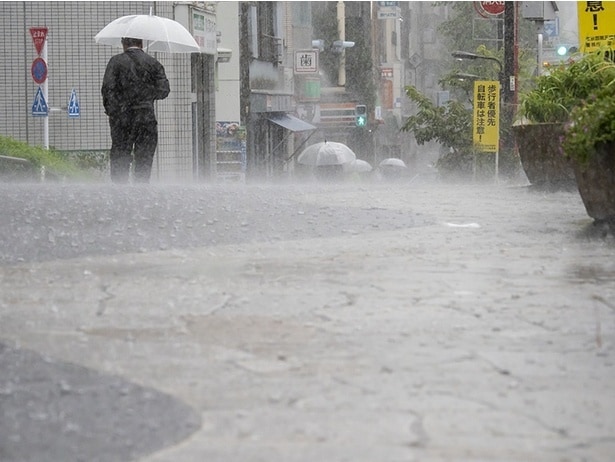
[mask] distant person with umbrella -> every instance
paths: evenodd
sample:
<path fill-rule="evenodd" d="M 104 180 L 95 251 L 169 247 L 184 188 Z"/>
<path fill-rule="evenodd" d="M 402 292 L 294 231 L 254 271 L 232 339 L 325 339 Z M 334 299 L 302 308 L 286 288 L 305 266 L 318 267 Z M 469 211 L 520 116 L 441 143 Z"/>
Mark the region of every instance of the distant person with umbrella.
<path fill-rule="evenodd" d="M 111 180 L 116 183 L 127 183 L 134 150 L 134 181 L 141 183 L 149 183 L 153 159 L 158 141 L 157 121 L 154 109 L 154 101 L 166 98 L 171 90 L 162 64 L 144 51 L 142 39 L 123 37 L 121 41 L 124 52 L 114 56 L 108 61 L 101 90 L 105 112 L 108 116 L 112 143 L 110 154 L 110 170 Z"/>

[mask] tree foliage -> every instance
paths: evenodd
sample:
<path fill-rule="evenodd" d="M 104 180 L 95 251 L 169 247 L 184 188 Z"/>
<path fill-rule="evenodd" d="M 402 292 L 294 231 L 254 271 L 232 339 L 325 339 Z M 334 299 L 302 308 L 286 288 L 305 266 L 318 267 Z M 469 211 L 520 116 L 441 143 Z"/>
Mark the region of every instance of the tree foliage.
<path fill-rule="evenodd" d="M 452 51 L 456 50 L 471 51 L 477 48 L 478 44 L 486 46 L 495 42 L 483 38 L 489 37 L 493 24 L 489 21 L 480 21 L 473 23 L 473 19 L 477 14 L 474 7 L 473 2 L 448 1 L 450 2 L 437 2 L 436 4 L 449 6 L 451 13 L 448 19 L 442 22 L 438 27 L 438 31 L 442 41 L 446 48 Z"/>
<path fill-rule="evenodd" d="M 503 71 L 505 56 L 503 19 L 482 19 L 475 10 L 474 2 L 436 2 L 435 5 L 445 5 L 449 7 L 449 16 L 438 27 L 439 36 L 444 48 L 450 52 L 459 51 L 474 53 L 487 58 L 481 59 L 457 61 L 449 54 L 446 58 L 449 70 L 440 76 L 439 82 L 442 87 L 451 91 L 451 100 L 456 100 L 440 108 L 436 107 L 425 95 L 421 95 L 414 87 L 407 87 L 406 94 L 417 106 L 418 111 L 416 115 L 409 117 L 403 129 L 413 132 L 419 144 L 434 140 L 451 150 L 437 162 L 440 168 L 465 169 L 467 158 L 472 156 L 472 106 L 474 79 L 506 81 Z M 536 56 L 530 45 L 536 42 L 535 29 L 532 23 L 519 17 L 517 26 L 518 30 L 517 38 L 518 50 L 517 90 L 521 91 L 531 85 L 530 77 L 536 66 Z M 505 170 L 515 171 L 518 163 L 513 151 L 502 150 L 500 158 L 501 167 Z M 508 139 L 511 128 L 504 123 L 501 127 L 501 139 Z M 466 74 L 466 78 L 462 80 L 459 74 Z"/>
<path fill-rule="evenodd" d="M 456 154 L 462 152 L 468 152 L 472 150 L 472 113 L 458 101 L 450 100 L 446 105 L 438 107 L 428 98 L 420 92 L 413 86 L 406 86 L 405 91 L 407 96 L 417 105 L 418 111 L 415 115 L 410 116 L 402 127 L 401 131 L 412 131 L 419 145 L 432 141 L 436 141 L 449 148 Z"/>

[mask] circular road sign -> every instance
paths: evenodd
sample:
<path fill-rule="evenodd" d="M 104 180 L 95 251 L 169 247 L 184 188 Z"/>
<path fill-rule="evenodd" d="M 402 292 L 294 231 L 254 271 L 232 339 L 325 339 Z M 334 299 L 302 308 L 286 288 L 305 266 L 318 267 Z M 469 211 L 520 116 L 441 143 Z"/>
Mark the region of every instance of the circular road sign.
<path fill-rule="evenodd" d="M 31 69 L 31 73 L 34 80 L 38 85 L 44 83 L 47 78 L 47 74 L 48 70 L 47 65 L 44 59 L 39 57 L 33 61 Z"/>
<path fill-rule="evenodd" d="M 503 13 L 505 9 L 505 1 L 480 1 L 480 6 L 485 13 L 489 15 L 499 15 Z"/>

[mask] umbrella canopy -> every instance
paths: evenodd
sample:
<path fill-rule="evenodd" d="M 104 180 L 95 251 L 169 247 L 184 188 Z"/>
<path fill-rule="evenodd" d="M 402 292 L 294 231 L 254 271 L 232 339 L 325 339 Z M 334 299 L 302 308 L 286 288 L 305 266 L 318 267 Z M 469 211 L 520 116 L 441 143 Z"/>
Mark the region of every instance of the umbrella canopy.
<path fill-rule="evenodd" d="M 356 159 L 356 160 L 350 163 L 344 165 L 345 171 L 351 173 L 366 173 L 372 171 L 372 167 L 370 163 L 366 161 L 360 159 Z"/>
<path fill-rule="evenodd" d="M 185 53 L 200 52 L 200 47 L 194 38 L 186 28 L 178 22 L 172 19 L 151 15 L 134 15 L 124 16 L 116 19 L 103 28 L 94 38 L 97 44 L 101 44 L 121 47 L 121 37 L 127 37 L 141 39 L 145 42 L 144 46 L 148 51 L 153 52 Z"/>
<path fill-rule="evenodd" d="M 350 163 L 356 160 L 356 155 L 349 147 L 342 143 L 325 141 L 309 146 L 298 156 L 297 160 L 300 164 L 312 166 L 344 165 L 345 164 Z"/>
<path fill-rule="evenodd" d="M 379 167 L 392 167 L 403 168 L 407 168 L 407 167 L 404 161 L 398 158 L 387 158 L 380 162 Z"/>

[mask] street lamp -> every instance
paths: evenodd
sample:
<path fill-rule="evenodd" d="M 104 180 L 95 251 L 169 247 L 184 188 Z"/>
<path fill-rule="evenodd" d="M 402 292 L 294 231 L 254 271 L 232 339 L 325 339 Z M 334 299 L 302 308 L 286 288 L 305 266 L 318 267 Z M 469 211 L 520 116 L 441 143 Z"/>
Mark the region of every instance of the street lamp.
<path fill-rule="evenodd" d="M 498 80 L 502 83 L 503 71 L 503 66 L 500 60 L 494 57 L 486 56 L 481 55 L 473 53 L 461 51 L 456 51 L 451 54 L 455 59 L 461 60 L 475 60 L 479 59 L 490 60 L 494 61 L 498 64 L 499 68 L 498 76 Z"/>
<path fill-rule="evenodd" d="M 482 78 L 479 76 L 474 74 L 457 72 L 457 73 L 451 75 L 451 77 L 461 81 L 469 80 L 472 81 L 476 80 L 480 80 Z"/>

